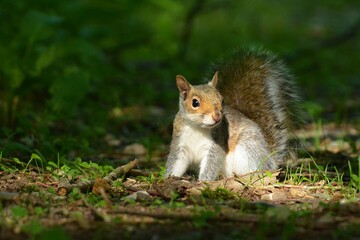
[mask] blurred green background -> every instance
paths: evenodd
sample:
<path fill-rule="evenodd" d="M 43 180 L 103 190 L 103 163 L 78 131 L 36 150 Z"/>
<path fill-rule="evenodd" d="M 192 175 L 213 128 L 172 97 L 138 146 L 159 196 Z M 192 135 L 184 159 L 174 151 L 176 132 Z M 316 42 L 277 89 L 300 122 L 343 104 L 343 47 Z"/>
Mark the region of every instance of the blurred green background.
<path fill-rule="evenodd" d="M 307 113 L 306 120 L 313 121 L 321 118 L 338 123 L 347 122 L 359 124 L 360 54 L 360 2 L 356 0 L 343 1 L 339 0 L 316 1 L 280 0 L 275 1 L 257 0 L 252 1 L 208 0 L 183 1 L 177 0 L 49 0 L 37 1 L 1 0 L 0 8 L 0 150 L 3 157 L 28 157 L 31 152 L 38 151 L 48 158 L 55 158 L 58 154 L 69 156 L 96 156 L 101 153 L 115 151 L 132 142 L 142 142 L 149 148 L 169 142 L 172 118 L 177 109 L 177 89 L 175 85 L 175 74 L 184 74 L 193 84 L 202 82 L 209 63 L 237 47 L 260 46 L 273 51 L 286 61 L 297 80 L 304 100 L 303 105 Z M 117 138 L 120 143 L 108 144 Z"/>

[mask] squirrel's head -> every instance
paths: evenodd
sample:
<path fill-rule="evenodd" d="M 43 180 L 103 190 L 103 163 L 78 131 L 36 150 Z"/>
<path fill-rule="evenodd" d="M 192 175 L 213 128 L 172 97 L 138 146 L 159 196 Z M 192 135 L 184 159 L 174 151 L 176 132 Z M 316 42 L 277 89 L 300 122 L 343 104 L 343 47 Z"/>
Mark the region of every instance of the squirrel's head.
<path fill-rule="evenodd" d="M 219 124 L 222 118 L 222 97 L 216 88 L 218 80 L 218 72 L 216 72 L 213 77 L 211 81 L 207 84 L 192 86 L 183 76 L 179 75 L 176 76 L 176 83 L 178 88 L 180 92 L 179 109 L 180 112 L 185 119 L 196 125 L 200 126 L 204 128 L 210 128 L 215 126 Z"/>

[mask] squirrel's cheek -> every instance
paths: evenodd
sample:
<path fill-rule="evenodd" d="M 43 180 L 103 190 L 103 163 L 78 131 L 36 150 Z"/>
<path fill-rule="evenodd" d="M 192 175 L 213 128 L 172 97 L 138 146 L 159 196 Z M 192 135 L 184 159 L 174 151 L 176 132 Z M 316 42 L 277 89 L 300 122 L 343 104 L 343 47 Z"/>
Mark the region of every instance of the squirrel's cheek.
<path fill-rule="evenodd" d="M 192 122 L 197 123 L 201 123 L 203 122 L 203 118 L 202 115 L 198 114 L 192 114 L 188 113 L 187 116 L 188 120 L 190 120 Z"/>

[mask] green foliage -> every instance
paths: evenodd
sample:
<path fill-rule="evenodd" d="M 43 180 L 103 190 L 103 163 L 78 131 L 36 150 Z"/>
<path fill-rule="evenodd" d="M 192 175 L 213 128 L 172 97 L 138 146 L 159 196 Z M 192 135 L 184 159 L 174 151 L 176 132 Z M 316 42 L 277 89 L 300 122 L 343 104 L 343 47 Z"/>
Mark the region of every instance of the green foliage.
<path fill-rule="evenodd" d="M 195 211 L 194 216 L 193 223 L 195 227 L 200 228 L 207 227 L 209 226 L 208 221 L 210 219 L 215 217 L 218 213 L 216 210 L 213 210 L 201 208 L 199 210 Z"/>
<path fill-rule="evenodd" d="M 220 202 L 222 202 L 226 200 L 230 200 L 235 198 L 235 194 L 227 189 L 220 187 L 218 187 L 214 190 L 213 190 L 208 187 L 201 191 L 204 198 L 207 198 L 212 200 L 216 200 Z"/>
<path fill-rule="evenodd" d="M 13 215 L 16 219 L 20 219 L 25 217 L 28 216 L 28 210 L 25 208 L 18 205 L 16 205 L 11 208 L 11 210 Z"/>
<path fill-rule="evenodd" d="M 43 226 L 39 220 L 32 220 L 22 227 L 22 231 L 23 231 L 31 236 L 33 236 L 37 235 L 43 231 L 44 231 L 44 227 Z"/>
<path fill-rule="evenodd" d="M 358 173 L 354 172 L 350 163 L 350 162 L 348 163 L 350 174 L 350 185 L 354 188 L 356 192 L 360 192 L 360 156 L 358 156 L 358 162 L 357 166 L 358 170 Z"/>
<path fill-rule="evenodd" d="M 351 30 L 359 16 L 353 13 L 355 1 L 351 1 L 344 5 L 339 1 L 330 1 L 325 4 L 306 2 L 282 1 L 270 5 L 265 1 L 250 2 L 222 1 L 216 0 L 206 1 L 191 15 L 195 3 L 168 0 L 135 2 L 131 1 L 101 1 L 97 0 L 83 1 L 79 0 L 58 2 L 41 0 L 33 2 L 3 0 L 0 4 L 0 21 L 7 24 L 0 29 L 0 80 L 2 84 L 0 91 L 0 150 L 7 156 L 28 157 L 37 148 L 47 158 L 54 158 L 55 153 L 68 154 L 75 149 L 84 156 L 92 154 L 109 127 L 124 133 L 123 121 L 110 117 L 112 109 L 136 105 L 145 108 L 151 104 L 174 112 L 177 92 L 173 79 L 176 74 L 182 73 L 195 83 L 202 81 L 207 64 L 232 49 L 240 46 L 259 45 L 274 51 L 287 60 L 297 79 L 306 100 L 304 107 L 315 121 L 329 112 L 336 121 L 351 119 L 357 104 L 347 101 L 357 94 L 358 83 L 357 76 L 359 57 L 356 53 L 360 48 L 359 34 L 354 33 L 342 37 L 341 33 Z M 145 139 L 164 130 L 161 125 L 170 124 L 171 120 L 156 122 L 149 133 L 148 123 L 137 123 L 136 132 L 130 130 L 132 136 L 136 135 L 137 139 Z M 328 47 L 322 46 L 339 35 L 339 45 Z M 149 160 L 155 147 L 149 142 Z M 113 126 L 122 126 L 118 130 Z"/>
<path fill-rule="evenodd" d="M 79 189 L 77 188 L 73 188 L 70 194 L 71 199 L 76 200 L 77 200 L 81 199 L 82 195 Z"/>
<path fill-rule="evenodd" d="M 90 178 L 103 177 L 115 169 L 111 166 L 107 165 L 100 165 L 96 163 L 90 161 L 90 162 L 83 161 L 79 158 L 76 158 L 73 163 L 79 170 L 83 172 L 87 172 L 87 176 L 88 174 Z"/>
<path fill-rule="evenodd" d="M 39 234 L 38 239 L 45 240 L 45 239 L 62 240 L 67 240 L 71 239 L 69 235 L 62 227 L 56 226 L 45 230 Z"/>
<path fill-rule="evenodd" d="M 336 167 L 334 167 L 336 173 L 335 177 L 330 177 L 328 174 L 328 165 L 324 166 L 317 164 L 315 160 L 311 156 L 311 161 L 302 163 L 298 166 L 294 168 L 287 166 L 286 169 L 285 177 L 291 184 L 300 185 L 305 183 L 310 184 L 314 184 L 322 180 L 329 186 L 332 186 L 333 183 L 337 183 L 340 186 L 343 182 L 343 174 L 337 171 Z"/>
<path fill-rule="evenodd" d="M 55 178 L 65 177 L 70 180 L 74 179 L 81 175 L 83 176 L 82 180 L 89 179 L 95 179 L 98 177 L 104 177 L 114 169 L 112 166 L 104 164 L 100 164 L 89 161 L 84 161 L 80 158 L 76 158 L 71 161 L 58 158 L 57 163 L 50 161 L 47 162 L 46 170 L 52 173 Z"/>
<path fill-rule="evenodd" d="M 302 106 L 309 115 L 312 121 L 316 122 L 317 121 L 318 121 L 324 111 L 324 107 L 318 103 L 314 102 L 310 102 L 308 101 L 303 103 L 303 106 Z"/>
<path fill-rule="evenodd" d="M 177 201 L 177 199 L 181 196 L 175 192 L 172 191 L 171 193 L 171 197 L 169 202 L 169 206 L 172 208 L 181 208 L 186 206 L 184 202 Z"/>
<path fill-rule="evenodd" d="M 49 90 L 52 96 L 50 103 L 53 110 L 61 112 L 61 113 L 72 112 L 76 109 L 81 100 L 83 100 L 85 96 L 89 90 L 90 86 L 90 77 L 89 73 L 80 70 L 76 67 L 70 67 L 67 69 L 65 69 L 64 78 L 60 79 L 54 81 Z"/>
<path fill-rule="evenodd" d="M 12 160 L 14 161 L 13 164 L 2 161 L 2 154 L 0 151 L 0 170 L 2 170 L 6 172 L 13 173 L 19 171 L 17 165 L 23 167 L 25 164 L 22 162 L 17 158 L 13 158 Z"/>
<path fill-rule="evenodd" d="M 152 174 L 154 173 L 150 173 L 149 176 L 145 177 L 143 176 L 139 176 L 138 178 L 150 184 L 154 183 L 155 181 L 156 180 L 154 175 Z"/>
<path fill-rule="evenodd" d="M 166 167 L 164 166 L 160 166 L 159 177 L 159 179 L 164 179 L 165 177 L 166 171 Z"/>
<path fill-rule="evenodd" d="M 36 166 L 41 173 L 41 170 L 39 168 L 39 164 L 40 162 L 41 166 L 43 166 L 43 162 L 45 161 L 40 155 L 36 153 L 32 153 L 30 159 L 27 164 L 24 170 L 24 172 L 26 172 L 30 164 L 35 163 Z M 42 168 L 43 170 L 43 167 Z"/>
<path fill-rule="evenodd" d="M 44 209 L 41 207 L 38 206 L 34 208 L 34 211 L 37 216 L 40 217 L 44 214 Z"/>

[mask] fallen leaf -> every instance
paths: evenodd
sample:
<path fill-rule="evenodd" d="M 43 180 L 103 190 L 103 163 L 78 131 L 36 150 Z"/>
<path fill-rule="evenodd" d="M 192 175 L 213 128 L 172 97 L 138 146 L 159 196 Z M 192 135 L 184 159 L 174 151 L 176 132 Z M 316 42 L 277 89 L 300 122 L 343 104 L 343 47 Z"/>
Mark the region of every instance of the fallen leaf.
<path fill-rule="evenodd" d="M 291 188 L 290 190 L 290 194 L 295 197 L 304 197 L 308 195 L 309 194 L 305 191 L 301 189 Z"/>
<path fill-rule="evenodd" d="M 100 195 L 102 191 L 106 191 L 105 192 L 110 190 L 111 188 L 111 187 L 107 181 L 105 179 L 101 178 L 97 178 L 95 181 L 95 182 L 92 188 L 92 193 L 97 194 L 95 195 Z"/>
<path fill-rule="evenodd" d="M 261 196 L 261 200 L 268 201 L 274 201 L 285 200 L 287 199 L 287 195 L 284 192 L 280 191 L 277 191 L 267 194 Z"/>

